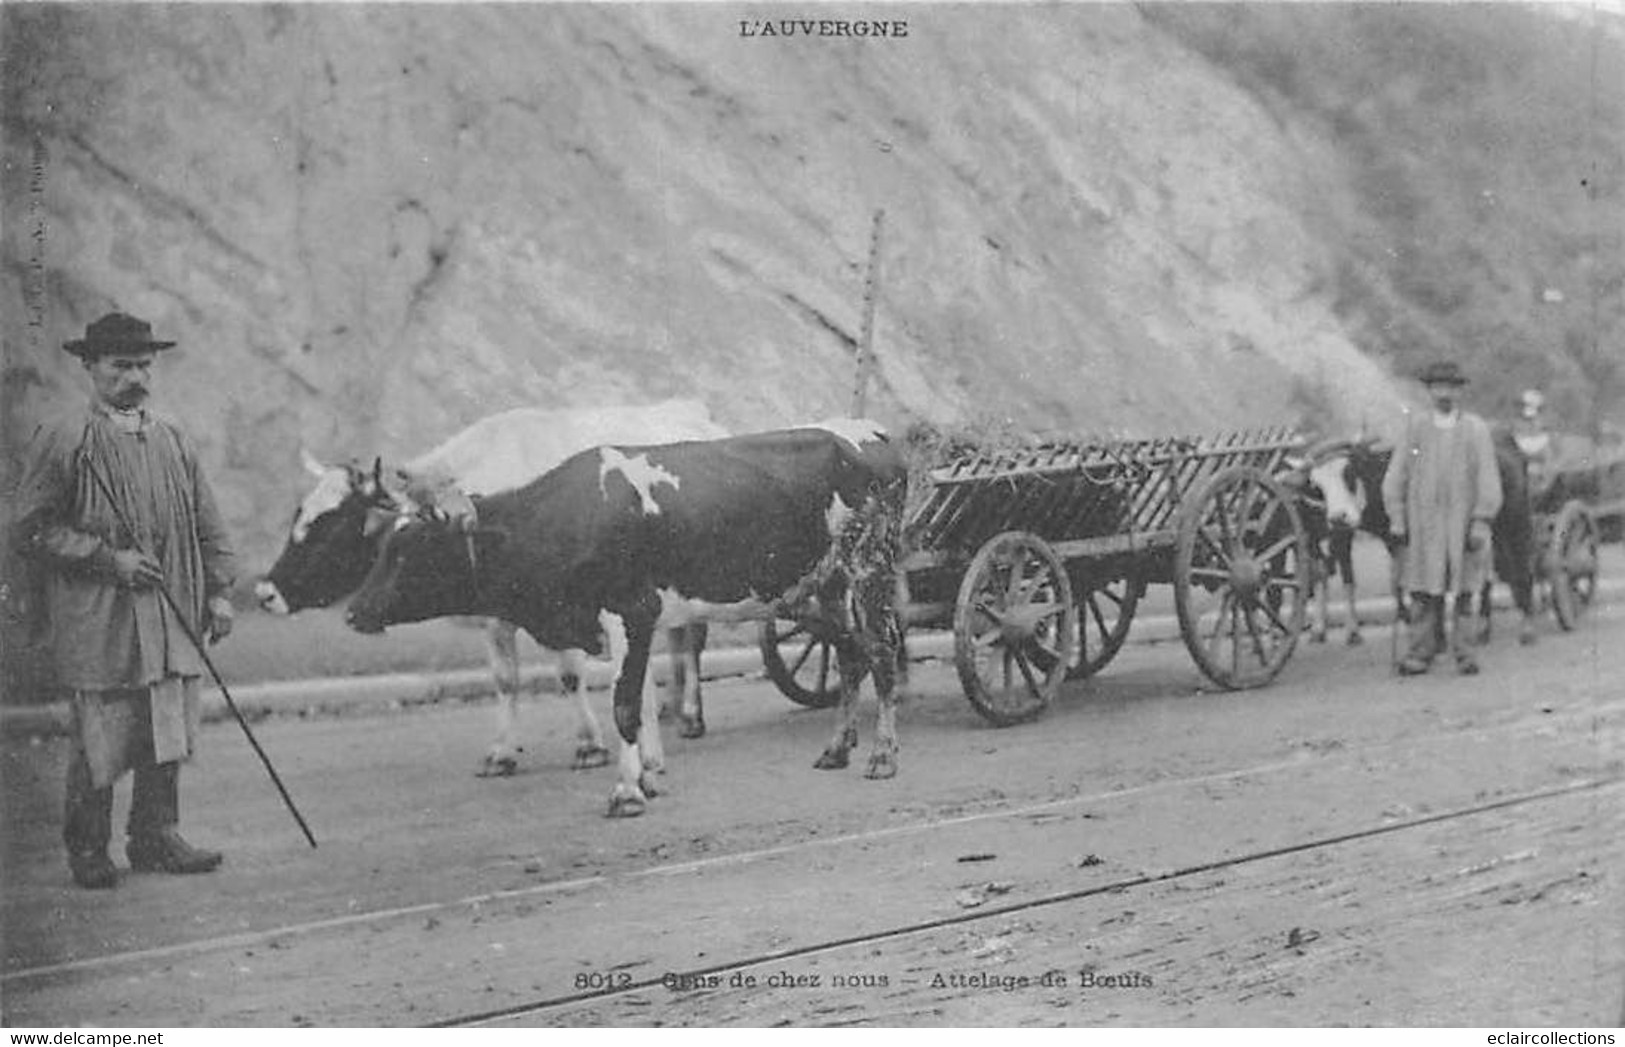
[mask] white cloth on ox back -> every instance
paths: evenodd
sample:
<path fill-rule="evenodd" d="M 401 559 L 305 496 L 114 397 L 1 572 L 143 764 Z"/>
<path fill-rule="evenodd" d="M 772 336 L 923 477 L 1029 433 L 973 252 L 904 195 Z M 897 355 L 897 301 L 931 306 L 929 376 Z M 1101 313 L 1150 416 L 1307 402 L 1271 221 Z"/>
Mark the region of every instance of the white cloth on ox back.
<path fill-rule="evenodd" d="M 517 487 L 547 472 L 580 451 L 604 444 L 634 445 L 717 439 L 731 435 L 711 418 L 705 404 L 695 400 L 673 399 L 646 405 L 620 405 L 559 410 L 521 408 L 486 417 L 402 467 L 403 475 L 426 478 L 430 487 L 448 479 L 467 495 L 485 495 Z"/>

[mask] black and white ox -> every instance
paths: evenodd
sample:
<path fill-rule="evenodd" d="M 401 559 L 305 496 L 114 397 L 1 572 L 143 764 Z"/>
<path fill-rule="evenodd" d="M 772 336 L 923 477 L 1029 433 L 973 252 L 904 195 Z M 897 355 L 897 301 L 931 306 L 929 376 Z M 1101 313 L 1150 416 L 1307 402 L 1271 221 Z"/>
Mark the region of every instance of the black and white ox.
<path fill-rule="evenodd" d="M 1360 530 L 1382 539 L 1395 567 L 1391 579 L 1399 619 L 1407 618 L 1404 595 L 1398 588 L 1398 545 L 1392 533 L 1381 487 L 1394 450 L 1371 439 L 1328 443 L 1313 449 L 1307 459 L 1299 462 L 1303 517 L 1313 545 L 1329 568 L 1336 569 L 1345 587 L 1349 643 L 1359 643 L 1356 591 L 1351 552 L 1353 537 Z M 1520 614 L 1520 642 L 1534 642 L 1533 573 L 1534 537 L 1525 458 L 1506 431 L 1493 432 L 1497 467 L 1503 495 L 1502 506 L 1491 525 L 1495 576 L 1508 585 Z M 1479 641 L 1488 641 L 1491 630 L 1491 583 L 1487 580 L 1479 597 Z M 1319 611 L 1315 638 L 1325 638 L 1327 585 L 1319 588 Z"/>
<path fill-rule="evenodd" d="M 797 618 L 836 646 L 841 692 L 834 735 L 814 766 L 825 769 L 845 767 L 857 739 L 855 699 L 865 672 L 873 677 L 880 707 L 867 777 L 887 779 L 896 773 L 895 693 L 901 633 L 893 589 L 907 472 L 900 454 L 874 423 L 842 420 L 809 427 L 661 446 L 607 446 L 580 453 L 522 489 L 473 500 L 475 525 L 466 530 L 436 515 L 405 521 L 388 538 L 371 573 L 349 607 L 348 622 L 362 632 L 448 615 L 486 614 L 517 624 L 545 646 L 596 649 L 605 635 L 615 665 L 614 716 L 622 740 L 620 775 L 608 805 L 610 817 L 642 814 L 652 783 L 643 772 L 641 748 L 659 728 L 639 712 L 652 636 L 657 626 L 696 619 L 749 620 L 777 616 Z"/>
<path fill-rule="evenodd" d="M 647 405 L 558 410 L 516 409 L 484 418 L 423 455 L 387 472 L 378 458 L 370 467 L 324 465 L 305 455 L 305 466 L 318 480 L 296 510 L 283 551 L 256 590 L 263 607 L 280 614 L 335 604 L 358 590 L 375 559 L 392 517 L 412 508 L 408 488 L 419 496 L 449 484 L 472 494 L 487 494 L 524 485 L 583 449 L 608 442 L 665 442 L 726 436 L 700 402 L 673 400 Z M 523 747 L 518 738 L 517 702 L 521 670 L 513 624 L 490 618 L 483 624 L 487 653 L 497 692 L 497 733 L 484 756 L 480 772 L 482 776 L 514 774 Z M 604 766 L 610 755 L 582 684 L 586 656 L 578 648 L 555 651 L 561 690 L 572 698 L 578 711 L 575 768 Z M 704 732 L 698 660 L 705 638 L 704 625 L 670 635 L 673 689 L 681 693 L 685 736 L 696 737 Z M 657 767 L 661 753 L 658 746 L 648 755 Z"/>
<path fill-rule="evenodd" d="M 1407 614 L 1404 596 L 1398 584 L 1398 543 L 1393 534 L 1380 487 L 1392 452 L 1379 449 L 1374 439 L 1328 441 L 1309 448 L 1304 456 L 1290 459 L 1291 473 L 1282 480 L 1297 492 L 1300 518 L 1307 532 L 1314 561 L 1316 602 L 1311 635 L 1316 642 L 1324 642 L 1327 634 L 1330 583 L 1334 575 L 1340 580 L 1346 604 L 1346 640 L 1351 646 L 1363 642 L 1357 610 L 1357 585 L 1352 556 L 1354 538 L 1361 532 L 1380 538 L 1390 555 L 1390 586 L 1395 602 L 1396 616 L 1402 620 Z"/>

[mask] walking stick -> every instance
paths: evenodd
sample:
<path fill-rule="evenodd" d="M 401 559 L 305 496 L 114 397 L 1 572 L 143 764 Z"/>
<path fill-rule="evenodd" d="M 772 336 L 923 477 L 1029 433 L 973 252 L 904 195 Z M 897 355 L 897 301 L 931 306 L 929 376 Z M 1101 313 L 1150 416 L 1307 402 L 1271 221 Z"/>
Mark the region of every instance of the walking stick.
<path fill-rule="evenodd" d="M 262 763 L 283 800 L 313 850 L 317 847 L 317 842 L 274 767 L 232 697 L 226 684 L 207 652 L 206 647 L 190 626 L 177 601 L 163 582 L 159 581 L 156 586 L 184 634 L 196 650 L 222 694 L 228 708 Z M 87 455 L 81 454 L 80 461 L 107 500 L 120 524 L 133 541 L 135 532 L 113 492 Z"/>
<path fill-rule="evenodd" d="M 1399 664 L 1400 632 L 1406 623 L 1402 604 L 1396 597 L 1391 633 L 1390 667 L 1392 675 L 1399 675 Z"/>

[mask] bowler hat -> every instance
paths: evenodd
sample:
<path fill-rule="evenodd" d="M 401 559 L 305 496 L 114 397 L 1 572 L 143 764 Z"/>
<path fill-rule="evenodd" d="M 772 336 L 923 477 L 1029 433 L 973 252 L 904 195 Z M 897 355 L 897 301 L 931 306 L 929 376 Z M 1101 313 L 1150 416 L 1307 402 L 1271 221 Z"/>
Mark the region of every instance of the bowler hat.
<path fill-rule="evenodd" d="M 123 313 L 110 313 L 87 325 L 85 338 L 66 342 L 63 347 L 66 352 L 88 360 L 105 355 L 121 353 L 138 353 L 165 349 L 176 345 L 174 341 L 153 340 L 151 325 L 147 322 Z"/>
<path fill-rule="evenodd" d="M 1468 380 L 1454 361 L 1437 361 L 1430 364 L 1421 371 L 1417 378 L 1424 384 L 1444 384 L 1461 386 L 1468 384 Z"/>

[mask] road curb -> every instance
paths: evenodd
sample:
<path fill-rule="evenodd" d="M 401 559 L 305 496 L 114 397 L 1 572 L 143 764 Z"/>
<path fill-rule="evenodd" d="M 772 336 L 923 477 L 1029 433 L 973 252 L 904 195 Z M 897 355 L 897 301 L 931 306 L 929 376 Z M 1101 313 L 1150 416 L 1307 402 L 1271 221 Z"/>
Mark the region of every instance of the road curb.
<path fill-rule="evenodd" d="M 482 667 L 434 673 L 404 673 L 267 682 L 231 686 L 233 701 L 247 720 L 256 721 L 275 716 L 314 717 L 396 711 L 437 703 L 482 700 L 493 694 L 490 672 Z M 0 738 L 51 736 L 67 733 L 71 714 L 65 701 L 33 706 L 0 708 Z M 761 656 L 756 647 L 705 651 L 703 679 L 707 681 L 762 676 Z M 1128 640 L 1134 644 L 1155 644 L 1181 638 L 1176 617 L 1170 614 L 1135 619 Z M 911 661 L 953 658 L 953 638 L 949 632 L 915 633 L 908 642 Z M 521 695 L 558 693 L 557 674 L 551 664 L 527 664 L 521 668 Z M 1392 601 L 1385 596 L 1359 600 L 1356 606 L 1362 622 L 1385 626 L 1391 621 Z M 204 688 L 202 716 L 207 723 L 231 718 L 219 688 Z M 1603 579 L 1598 582 L 1597 599 L 1611 601 L 1625 593 L 1625 579 Z M 608 688 L 606 662 L 589 662 L 586 685 L 593 690 Z M 665 659 L 652 659 L 651 670 L 661 685 L 669 678 Z M 1498 590 L 1495 607 L 1510 608 L 1510 601 Z M 1333 608 L 1331 617 L 1334 628 L 1341 622 L 1341 609 Z"/>

